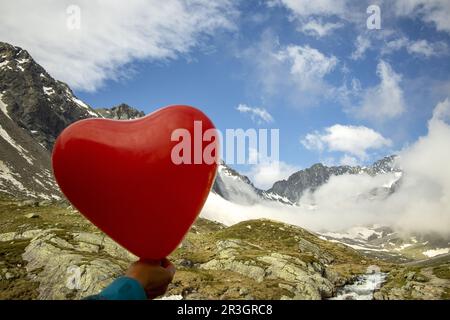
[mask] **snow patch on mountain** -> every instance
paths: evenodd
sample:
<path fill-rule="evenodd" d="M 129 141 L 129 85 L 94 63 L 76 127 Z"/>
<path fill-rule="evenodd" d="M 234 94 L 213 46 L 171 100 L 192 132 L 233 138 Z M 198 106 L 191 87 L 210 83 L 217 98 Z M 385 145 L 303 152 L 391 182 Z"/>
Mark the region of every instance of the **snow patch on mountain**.
<path fill-rule="evenodd" d="M 401 172 L 395 172 L 392 179 L 383 185 L 384 188 L 388 188 L 389 189 L 393 187 L 402 177 L 403 173 Z"/>
<path fill-rule="evenodd" d="M 0 177 L 8 181 L 16 187 L 21 190 L 26 190 L 26 189 L 23 185 L 16 177 L 17 175 L 20 179 L 20 175 L 14 174 L 11 170 L 4 162 L 0 160 Z M 6 187 L 2 181 L 0 178 L 0 186 Z M 3 189 L 3 191 L 7 191 L 5 190 Z"/>
<path fill-rule="evenodd" d="M 412 243 L 407 243 L 400 245 L 398 248 L 394 248 L 394 250 L 399 251 L 401 251 L 405 249 L 409 248 L 415 244 Z M 396 244 L 390 243 L 390 245 L 394 245 Z"/>
<path fill-rule="evenodd" d="M 44 85 L 43 89 L 45 94 L 49 96 L 55 94 L 55 93 L 54 89 L 50 87 L 45 87 Z"/>
<path fill-rule="evenodd" d="M 15 59 L 18 64 L 24 64 L 30 62 L 30 59 L 26 58 L 21 58 L 23 59 Z"/>
<path fill-rule="evenodd" d="M 87 110 L 88 113 L 92 116 L 96 118 L 98 118 L 98 114 L 91 110 L 91 108 L 85 103 L 79 99 L 75 98 L 72 94 L 71 100 L 81 107 Z"/>
<path fill-rule="evenodd" d="M 221 164 L 218 168 L 218 175 L 225 188 L 221 190 L 223 196 L 228 200 L 235 203 L 247 205 L 253 204 L 259 202 L 260 200 L 256 192 L 255 193 L 255 188 L 251 185 L 249 180 L 244 177 L 237 174 L 229 168 Z"/>
<path fill-rule="evenodd" d="M 368 244 L 363 245 L 349 244 L 351 243 L 336 240 L 332 239 L 331 240 L 325 237 L 325 239 L 331 242 L 336 243 L 340 243 L 352 248 L 356 250 L 365 251 L 387 252 L 389 252 L 389 250 L 380 248 L 379 247 L 367 245 Z"/>
<path fill-rule="evenodd" d="M 33 161 L 31 157 L 27 155 L 28 153 L 29 152 L 15 142 L 15 140 L 3 129 L 1 125 L 0 126 L 0 137 L 1 137 L 19 152 L 19 153 L 29 164 L 33 165 Z"/>
<path fill-rule="evenodd" d="M 298 205 L 289 200 L 287 197 L 279 195 L 275 193 L 269 192 L 263 192 L 265 199 L 282 202 L 282 203 L 294 206 L 294 205 Z"/>
<path fill-rule="evenodd" d="M 7 117 L 11 120 L 12 120 L 9 114 L 8 113 L 6 104 L 2 101 L 3 96 L 4 95 L 0 94 L 0 111 L 2 111 L 5 115 Z"/>
<path fill-rule="evenodd" d="M 367 241 L 370 239 L 378 238 L 382 237 L 383 233 L 382 231 L 378 231 L 375 229 L 377 226 L 370 227 L 356 226 L 345 231 L 340 233 L 336 232 L 331 232 L 321 233 L 322 236 L 328 237 L 336 239 L 345 239 L 360 240 Z"/>
<path fill-rule="evenodd" d="M 424 255 L 430 258 L 440 255 L 449 253 L 450 252 L 450 248 L 438 248 L 429 250 L 423 252 Z"/>

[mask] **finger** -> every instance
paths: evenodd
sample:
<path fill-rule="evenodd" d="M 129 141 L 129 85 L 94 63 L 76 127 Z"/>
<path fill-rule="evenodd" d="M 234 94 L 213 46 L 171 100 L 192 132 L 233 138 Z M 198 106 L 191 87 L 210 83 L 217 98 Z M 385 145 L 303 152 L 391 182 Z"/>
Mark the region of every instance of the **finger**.
<path fill-rule="evenodd" d="M 161 261 L 161 266 L 165 268 L 170 264 L 171 264 L 170 260 L 166 258 L 163 258 Z"/>
<path fill-rule="evenodd" d="M 163 269 L 164 271 L 164 280 L 166 281 L 166 285 L 167 284 L 171 283 L 174 277 L 175 271 L 175 269 L 172 264 L 172 267 L 168 266 L 170 267 Z"/>
<path fill-rule="evenodd" d="M 172 280 L 174 276 L 175 275 L 176 269 L 175 267 L 171 261 L 167 259 L 163 259 L 162 264 L 162 266 L 171 274 Z"/>
<path fill-rule="evenodd" d="M 165 294 L 167 290 L 168 286 L 169 285 L 166 285 L 164 286 L 150 290 L 148 290 L 147 289 L 146 294 L 149 299 L 153 299 L 157 297 Z"/>

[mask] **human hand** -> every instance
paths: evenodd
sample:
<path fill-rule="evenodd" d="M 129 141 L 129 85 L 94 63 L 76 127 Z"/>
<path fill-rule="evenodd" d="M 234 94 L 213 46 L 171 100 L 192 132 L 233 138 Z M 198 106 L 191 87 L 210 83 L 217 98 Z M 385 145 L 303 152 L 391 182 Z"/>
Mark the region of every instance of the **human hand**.
<path fill-rule="evenodd" d="M 174 276 L 175 272 L 175 267 L 167 258 L 160 261 L 139 261 L 135 262 L 130 266 L 125 275 L 138 281 L 144 289 L 149 299 L 153 299 L 164 294 L 167 290 L 167 288 Z"/>

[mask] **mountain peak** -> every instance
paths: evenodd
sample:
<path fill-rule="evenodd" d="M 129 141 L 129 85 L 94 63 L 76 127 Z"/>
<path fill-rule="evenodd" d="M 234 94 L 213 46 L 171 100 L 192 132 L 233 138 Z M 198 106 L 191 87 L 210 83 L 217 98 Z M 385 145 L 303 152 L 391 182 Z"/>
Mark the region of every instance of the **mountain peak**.
<path fill-rule="evenodd" d="M 16 122 L 18 126 L 28 131 L 35 140 L 50 151 L 56 138 L 62 130 L 70 124 L 78 120 L 98 116 L 89 106 L 77 98 L 66 84 L 51 77 L 25 50 L 3 42 L 0 46 L 0 98 L 5 106 L 3 109 L 8 118 Z"/>
<path fill-rule="evenodd" d="M 300 199 L 304 192 L 309 189 L 313 191 L 328 181 L 331 176 L 337 176 L 347 174 L 356 174 L 365 173 L 372 176 L 390 172 L 398 172 L 402 171 L 396 165 L 397 156 L 393 155 L 377 161 L 368 167 L 352 166 L 333 166 L 329 167 L 319 163 L 315 164 L 309 168 L 296 172 L 290 176 L 287 180 L 283 180 L 275 182 L 272 188 L 266 192 L 277 194 L 288 199 L 295 204 Z"/>
<path fill-rule="evenodd" d="M 19 47 L 14 46 L 8 43 L 2 42 L 0 42 L 0 56 L 4 59 L 19 58 L 23 58 L 32 59 L 29 53 L 25 50 Z"/>
<path fill-rule="evenodd" d="M 62 130 L 77 120 L 99 116 L 90 107 L 75 96 L 69 86 L 62 82 L 54 79 L 35 61 L 27 51 L 4 42 L 0 42 L 0 151 L 0 192 L 8 193 L 17 197 L 31 197 L 49 199 L 59 199 L 61 195 L 51 173 L 50 152 L 57 137 Z"/>
<path fill-rule="evenodd" d="M 129 120 L 139 118 L 145 116 L 144 112 L 132 107 L 127 104 L 123 103 L 111 108 L 99 108 L 94 110 L 99 113 L 102 116 L 106 118 L 114 119 L 119 120 Z"/>

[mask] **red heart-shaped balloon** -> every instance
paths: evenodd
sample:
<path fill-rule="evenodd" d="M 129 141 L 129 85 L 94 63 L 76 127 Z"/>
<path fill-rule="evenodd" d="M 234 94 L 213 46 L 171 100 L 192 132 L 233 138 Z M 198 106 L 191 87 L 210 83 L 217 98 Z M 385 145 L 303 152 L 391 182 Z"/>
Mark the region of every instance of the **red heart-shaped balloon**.
<path fill-rule="evenodd" d="M 52 161 L 55 178 L 63 193 L 80 212 L 114 240 L 134 254 L 144 259 L 161 259 L 167 256 L 178 246 L 203 207 L 214 180 L 217 168 L 217 162 L 186 163 L 178 164 L 172 160 L 173 148 L 184 139 L 173 139 L 172 134 L 177 129 L 183 129 L 190 134 L 191 140 L 186 142 L 192 147 L 192 159 L 209 146 L 214 145 L 217 158 L 218 138 L 203 141 L 203 134 L 210 129 L 215 130 L 214 125 L 207 116 L 197 109 L 187 106 L 170 106 L 154 112 L 140 119 L 124 121 L 104 119 L 88 119 L 79 121 L 66 128 L 57 139 L 53 150 Z M 190 155 L 184 150 L 179 154 L 185 156 Z M 200 145 L 201 151 L 195 150 Z"/>

